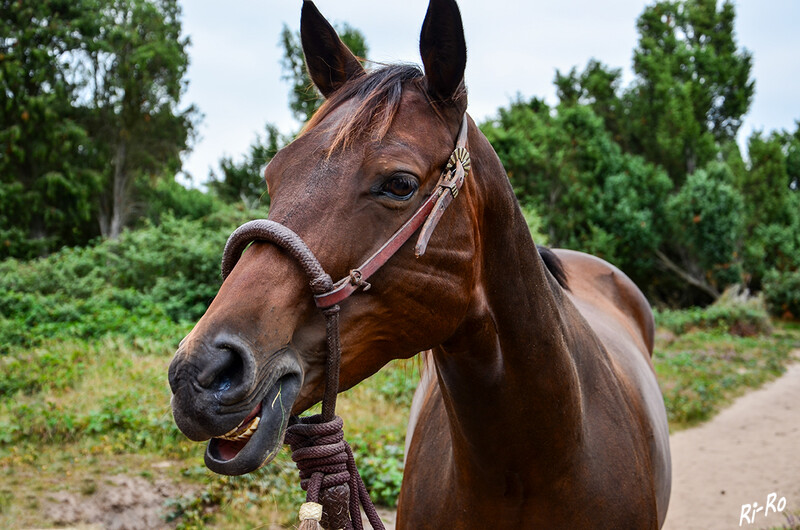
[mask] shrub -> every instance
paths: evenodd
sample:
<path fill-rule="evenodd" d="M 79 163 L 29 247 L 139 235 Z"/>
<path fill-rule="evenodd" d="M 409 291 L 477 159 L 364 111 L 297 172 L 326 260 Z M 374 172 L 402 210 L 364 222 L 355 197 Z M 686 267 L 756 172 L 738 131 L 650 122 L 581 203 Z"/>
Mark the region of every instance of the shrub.
<path fill-rule="evenodd" d="M 371 440 L 372 436 L 366 433 L 358 433 L 349 437 L 358 469 L 372 500 L 377 504 L 390 507 L 396 507 L 403 476 L 404 462 L 404 452 L 403 441 L 395 436 L 390 432 L 385 432 L 383 438 Z"/>
<path fill-rule="evenodd" d="M 534 242 L 539 245 L 548 245 L 548 237 L 546 234 L 546 227 L 541 215 L 539 214 L 535 205 L 531 202 L 521 203 L 521 209 Z"/>
<path fill-rule="evenodd" d="M 713 330 L 718 330 L 738 336 L 752 336 L 769 332 L 771 328 L 763 296 L 750 296 L 747 291 L 738 286 L 733 286 L 724 292 L 722 296 L 713 304 L 705 308 L 694 307 L 683 310 L 660 309 L 654 310 L 657 324 L 679 335 L 694 329 Z"/>
<path fill-rule="evenodd" d="M 47 257 L 24 262 L 11 259 L 0 262 L 0 355 L 14 347 L 29 347 L 51 337 L 78 338 L 98 338 L 110 333 L 133 337 L 159 336 L 173 332 L 171 324 L 196 320 L 202 315 L 221 284 L 219 262 L 224 244 L 231 231 L 240 223 L 265 213 L 228 205 L 200 219 L 177 218 L 170 213 L 162 215 L 158 225 L 148 220 L 140 230 L 123 232 L 118 240 L 97 242 L 92 246 L 81 248 L 65 248 Z"/>
<path fill-rule="evenodd" d="M 682 258 L 684 270 L 701 270 L 704 277 L 719 291 L 730 285 L 740 282 L 742 278 L 741 260 L 738 255 L 744 235 L 744 201 L 740 193 L 715 173 L 704 170 L 699 170 L 689 176 L 679 191 L 668 200 L 666 209 L 668 224 L 677 252 Z"/>
<path fill-rule="evenodd" d="M 768 307 L 772 313 L 786 319 L 793 319 L 800 318 L 800 269 L 792 271 L 780 271 L 773 269 L 768 272 L 764 278 L 763 291 Z"/>

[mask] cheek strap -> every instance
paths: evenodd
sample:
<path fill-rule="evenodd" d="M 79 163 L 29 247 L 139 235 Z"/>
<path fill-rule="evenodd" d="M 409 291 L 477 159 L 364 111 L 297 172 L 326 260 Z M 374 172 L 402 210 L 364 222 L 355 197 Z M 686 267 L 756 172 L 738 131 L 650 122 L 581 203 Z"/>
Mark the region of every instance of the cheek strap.
<path fill-rule="evenodd" d="M 400 229 L 395 232 L 379 249 L 356 268 L 351 270 L 349 275 L 337 281 L 329 292 L 314 296 L 316 305 L 321 308 L 329 307 L 342 301 L 361 288 L 367 290 L 372 286 L 366 281 L 379 269 L 409 240 L 418 229 L 422 227 L 415 246 L 415 254 L 418 258 L 424 255 L 429 241 L 445 210 L 458 194 L 470 169 L 470 155 L 466 148 L 468 128 L 468 116 L 464 114 L 458 135 L 455 148 L 433 192 Z"/>

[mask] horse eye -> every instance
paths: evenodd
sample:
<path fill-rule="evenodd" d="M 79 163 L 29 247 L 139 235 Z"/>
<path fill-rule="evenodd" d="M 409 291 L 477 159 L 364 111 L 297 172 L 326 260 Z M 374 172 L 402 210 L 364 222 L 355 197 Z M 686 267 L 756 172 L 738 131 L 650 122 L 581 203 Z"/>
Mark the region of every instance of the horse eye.
<path fill-rule="evenodd" d="M 396 200 L 409 200 L 418 189 L 418 182 L 413 177 L 406 175 L 396 175 L 391 178 L 382 185 L 380 191 L 385 195 Z"/>

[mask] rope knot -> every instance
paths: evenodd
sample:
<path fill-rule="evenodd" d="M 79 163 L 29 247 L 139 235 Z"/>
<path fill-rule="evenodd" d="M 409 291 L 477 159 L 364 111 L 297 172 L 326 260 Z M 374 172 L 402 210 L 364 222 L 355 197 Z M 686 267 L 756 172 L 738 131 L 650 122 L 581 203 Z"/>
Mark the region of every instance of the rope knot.
<path fill-rule="evenodd" d="M 318 496 L 319 490 L 350 483 L 350 473 L 348 467 L 348 446 L 344 440 L 343 421 L 338 415 L 331 421 L 325 422 L 320 414 L 298 419 L 287 428 L 285 442 L 289 444 L 292 452 L 292 460 L 296 463 L 301 479 L 301 487 L 308 492 L 310 496 Z M 322 474 L 322 481 L 311 481 L 315 474 Z M 311 488 L 313 482 L 320 482 Z"/>
<path fill-rule="evenodd" d="M 331 278 L 328 274 L 324 273 L 310 280 L 309 284 L 313 294 L 317 295 L 326 293 L 333 288 L 333 283 Z"/>

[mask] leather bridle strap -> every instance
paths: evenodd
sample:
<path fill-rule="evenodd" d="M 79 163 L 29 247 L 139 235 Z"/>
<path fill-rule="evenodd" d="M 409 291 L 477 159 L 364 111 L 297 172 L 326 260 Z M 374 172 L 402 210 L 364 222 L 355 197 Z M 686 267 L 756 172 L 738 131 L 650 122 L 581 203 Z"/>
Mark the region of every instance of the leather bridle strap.
<path fill-rule="evenodd" d="M 342 301 L 361 288 L 367 290 L 371 287 L 367 280 L 388 261 L 417 230 L 422 226 L 415 249 L 416 258 L 425 254 L 428 242 L 445 209 L 457 195 L 470 169 L 470 158 L 466 147 L 468 132 L 468 118 L 465 112 L 458 134 L 455 148 L 433 192 L 405 224 L 392 235 L 378 250 L 355 269 L 351 270 L 349 275 L 336 282 L 328 293 L 314 295 L 316 305 L 320 308 L 330 307 Z"/>

